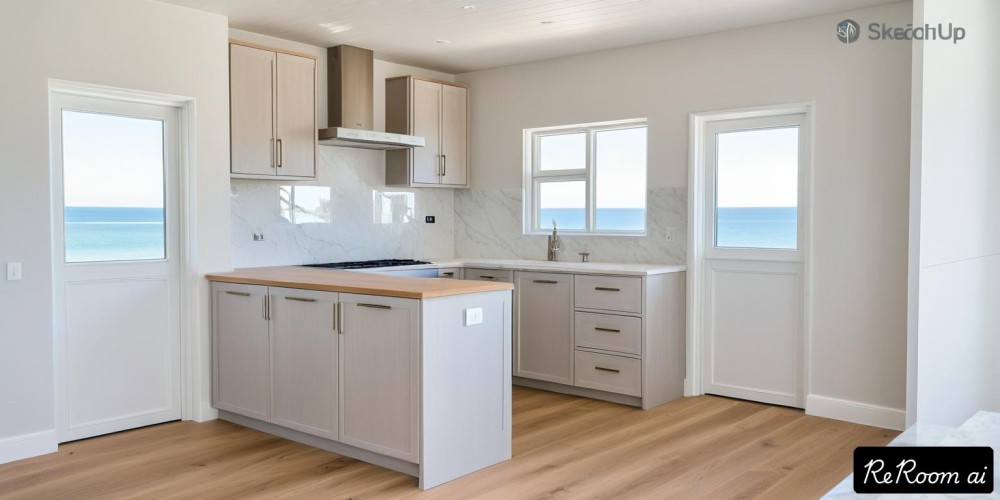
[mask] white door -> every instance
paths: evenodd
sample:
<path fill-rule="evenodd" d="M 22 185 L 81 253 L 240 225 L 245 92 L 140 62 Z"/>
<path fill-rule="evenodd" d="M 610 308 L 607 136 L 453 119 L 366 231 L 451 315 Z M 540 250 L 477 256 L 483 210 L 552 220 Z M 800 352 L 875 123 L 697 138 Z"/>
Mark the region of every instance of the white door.
<path fill-rule="evenodd" d="M 56 337 L 57 429 L 60 443 L 180 418 L 179 294 L 177 178 L 178 162 L 178 108 L 55 93 L 51 94 L 51 126 L 53 185 L 54 322 Z"/>
<path fill-rule="evenodd" d="M 781 115 L 707 122 L 705 130 L 705 210 L 703 278 L 704 287 L 703 306 L 703 391 L 707 393 L 796 407 L 804 407 L 804 275 L 808 196 L 809 133 L 804 112 Z"/>

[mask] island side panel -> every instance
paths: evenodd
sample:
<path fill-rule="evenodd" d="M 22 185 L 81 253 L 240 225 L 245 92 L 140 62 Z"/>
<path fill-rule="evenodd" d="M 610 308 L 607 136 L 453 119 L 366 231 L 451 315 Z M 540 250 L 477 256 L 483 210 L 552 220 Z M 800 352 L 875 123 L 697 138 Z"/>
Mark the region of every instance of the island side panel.
<path fill-rule="evenodd" d="M 648 276 L 646 280 L 645 331 L 643 391 L 642 408 L 649 409 L 672 400 L 683 397 L 686 359 L 686 272 L 678 272 Z"/>
<path fill-rule="evenodd" d="M 422 300 L 422 430 L 420 488 L 427 489 L 511 458 L 511 321 L 512 291 L 478 293 Z M 482 324 L 465 326 L 466 310 L 482 308 Z"/>

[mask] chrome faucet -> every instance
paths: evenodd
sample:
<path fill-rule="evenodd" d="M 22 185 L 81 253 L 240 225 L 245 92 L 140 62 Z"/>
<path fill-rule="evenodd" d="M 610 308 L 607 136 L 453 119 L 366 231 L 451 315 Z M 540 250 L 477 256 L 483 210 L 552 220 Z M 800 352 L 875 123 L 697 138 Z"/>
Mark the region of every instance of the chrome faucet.
<path fill-rule="evenodd" d="M 548 250 L 547 261 L 556 261 L 558 252 L 562 251 L 562 242 L 558 235 L 557 230 L 556 222 L 553 218 L 552 224 L 553 224 L 552 234 L 548 238 Z"/>

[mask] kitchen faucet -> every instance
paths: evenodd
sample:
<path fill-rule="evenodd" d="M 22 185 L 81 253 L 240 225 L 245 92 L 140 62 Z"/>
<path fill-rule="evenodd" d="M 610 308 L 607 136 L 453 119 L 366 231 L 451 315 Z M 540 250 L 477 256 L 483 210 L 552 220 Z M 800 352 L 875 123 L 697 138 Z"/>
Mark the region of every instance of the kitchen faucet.
<path fill-rule="evenodd" d="M 558 235 L 555 218 L 552 222 L 553 226 L 552 233 L 548 238 L 548 250 L 547 261 L 556 261 L 558 252 L 562 251 L 562 242 Z"/>

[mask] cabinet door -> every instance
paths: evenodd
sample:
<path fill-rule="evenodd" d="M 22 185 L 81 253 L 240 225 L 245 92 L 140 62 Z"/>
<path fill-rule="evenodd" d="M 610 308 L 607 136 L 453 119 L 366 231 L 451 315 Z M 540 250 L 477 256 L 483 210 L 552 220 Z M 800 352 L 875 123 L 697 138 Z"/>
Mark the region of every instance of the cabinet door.
<path fill-rule="evenodd" d="M 442 104 L 442 143 L 442 184 L 464 186 L 468 184 L 468 154 L 467 150 L 468 138 L 468 89 L 449 85 L 443 85 Z"/>
<path fill-rule="evenodd" d="M 516 310 L 517 318 L 516 324 L 514 372 L 515 376 L 573 385 L 573 352 L 574 348 L 573 331 L 573 275 L 552 273 L 516 272 L 515 277 Z"/>
<path fill-rule="evenodd" d="M 341 294 L 342 312 L 340 414 L 341 441 L 360 448 L 418 463 L 419 328 L 418 321 L 419 300 L 347 294 Z"/>
<path fill-rule="evenodd" d="M 440 184 L 441 153 L 440 146 L 441 136 L 442 84 L 413 79 L 413 135 L 424 137 L 426 142 L 424 147 L 413 148 L 412 165 L 412 182 L 419 184 Z"/>
<path fill-rule="evenodd" d="M 337 293 L 271 287 L 271 389 L 272 393 L 271 422 L 280 425 L 329 439 L 338 439 L 339 345 L 336 312 L 338 297 Z"/>
<path fill-rule="evenodd" d="M 269 333 L 266 306 L 267 287 L 221 283 L 213 283 L 213 403 L 216 408 L 263 420 L 269 420 L 270 396 Z"/>
<path fill-rule="evenodd" d="M 278 176 L 316 177 L 316 143 L 317 129 L 315 116 L 316 106 L 315 73 L 316 63 L 314 59 L 281 53 L 277 53 L 276 63 L 276 138 L 278 142 L 276 163 Z"/>
<path fill-rule="evenodd" d="M 230 45 L 230 88 L 231 172 L 240 174 L 267 175 L 275 175 L 274 141 L 274 107 L 273 96 L 276 55 L 274 52 L 238 45 Z"/>

